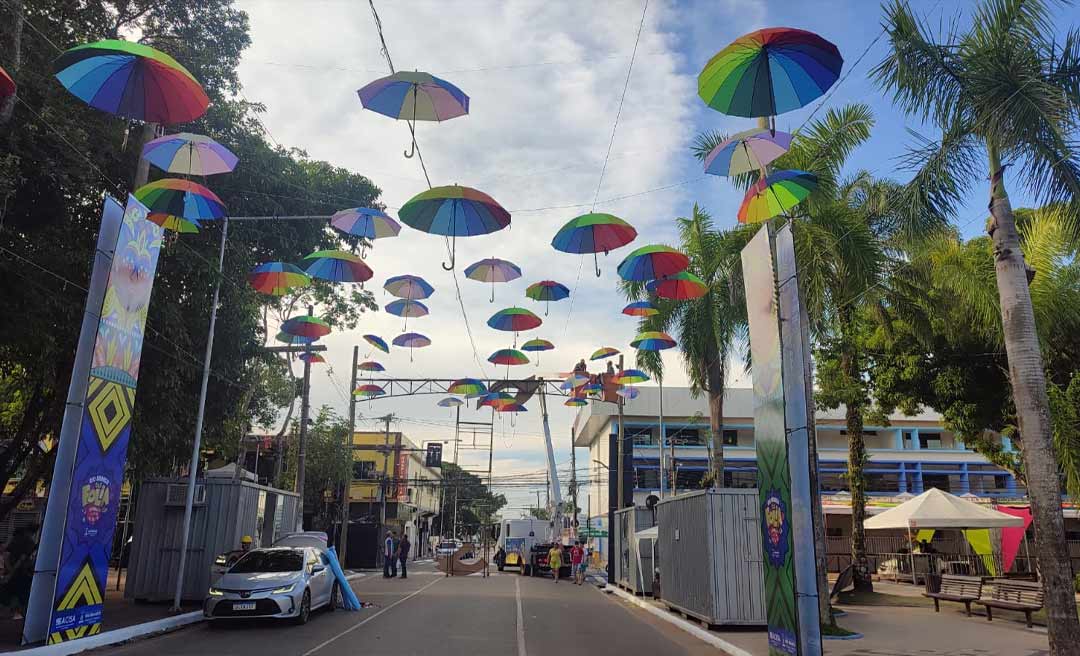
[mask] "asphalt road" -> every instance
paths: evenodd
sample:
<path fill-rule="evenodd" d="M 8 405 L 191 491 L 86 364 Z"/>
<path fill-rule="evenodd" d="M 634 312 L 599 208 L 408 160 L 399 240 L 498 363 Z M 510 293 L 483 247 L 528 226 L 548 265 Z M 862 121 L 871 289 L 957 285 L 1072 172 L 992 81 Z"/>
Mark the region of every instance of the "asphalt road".
<path fill-rule="evenodd" d="M 716 656 L 717 651 L 674 627 L 597 590 L 593 585 L 577 586 L 564 580 L 556 584 L 549 578 L 527 578 L 508 571 L 485 579 L 477 575 L 446 578 L 429 564 L 411 567 L 409 580 L 385 580 L 376 572 L 351 582 L 360 599 L 376 605 L 357 612 L 315 612 L 305 627 L 246 619 L 216 627 L 202 623 L 165 635 L 95 652 L 115 655 L 192 656 L 236 655 L 273 656 L 339 656 L 344 655 L 389 656 L 433 655 L 444 656 L 557 656 L 618 654 L 622 656 Z"/>

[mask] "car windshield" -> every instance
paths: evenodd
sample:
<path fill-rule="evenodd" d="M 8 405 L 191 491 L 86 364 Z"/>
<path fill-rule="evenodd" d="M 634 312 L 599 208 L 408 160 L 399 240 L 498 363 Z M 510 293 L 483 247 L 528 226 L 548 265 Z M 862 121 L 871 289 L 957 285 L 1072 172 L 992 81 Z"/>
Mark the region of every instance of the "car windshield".
<path fill-rule="evenodd" d="M 230 569 L 230 573 L 252 573 L 300 571 L 303 567 L 303 553 L 298 550 L 270 550 L 266 551 L 254 551 L 245 555 Z"/>

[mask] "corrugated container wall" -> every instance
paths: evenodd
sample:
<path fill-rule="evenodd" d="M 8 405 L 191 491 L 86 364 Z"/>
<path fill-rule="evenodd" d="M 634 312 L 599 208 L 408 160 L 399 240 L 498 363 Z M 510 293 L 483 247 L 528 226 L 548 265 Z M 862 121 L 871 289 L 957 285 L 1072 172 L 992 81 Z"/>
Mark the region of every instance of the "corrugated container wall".
<path fill-rule="evenodd" d="M 651 594 L 653 573 L 651 542 L 646 540 L 641 546 L 642 551 L 639 555 L 639 543 L 633 533 L 653 527 L 653 512 L 647 508 L 636 506 L 632 508 L 625 508 L 615 512 L 615 523 L 613 536 L 616 551 L 615 568 L 615 582 L 620 586 L 637 594 Z M 640 564 L 641 570 L 640 577 L 638 569 Z"/>

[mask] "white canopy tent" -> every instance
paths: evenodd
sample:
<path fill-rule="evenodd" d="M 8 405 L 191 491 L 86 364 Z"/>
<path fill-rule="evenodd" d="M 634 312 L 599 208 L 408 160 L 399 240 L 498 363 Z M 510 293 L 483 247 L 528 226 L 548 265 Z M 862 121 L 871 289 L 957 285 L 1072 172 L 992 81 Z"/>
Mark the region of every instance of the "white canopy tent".
<path fill-rule="evenodd" d="M 962 529 L 1019 527 L 1023 525 L 1023 519 L 1006 514 L 961 498 L 935 488 L 931 489 L 893 508 L 867 519 L 864 525 L 866 529 Z"/>

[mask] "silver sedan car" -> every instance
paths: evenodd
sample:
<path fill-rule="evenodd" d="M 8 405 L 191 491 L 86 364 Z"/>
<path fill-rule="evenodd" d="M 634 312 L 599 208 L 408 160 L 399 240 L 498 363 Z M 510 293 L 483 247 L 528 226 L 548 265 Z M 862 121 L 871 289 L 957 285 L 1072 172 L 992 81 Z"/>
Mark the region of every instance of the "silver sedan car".
<path fill-rule="evenodd" d="M 312 610 L 325 606 L 332 610 L 337 604 L 340 594 L 324 548 L 287 546 L 253 550 L 242 557 L 209 589 L 203 608 L 204 616 L 212 620 L 259 617 L 288 618 L 298 624 L 306 623 Z"/>

